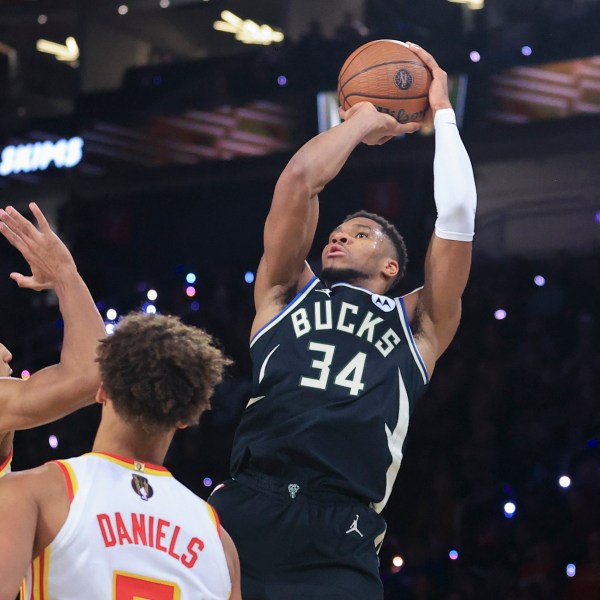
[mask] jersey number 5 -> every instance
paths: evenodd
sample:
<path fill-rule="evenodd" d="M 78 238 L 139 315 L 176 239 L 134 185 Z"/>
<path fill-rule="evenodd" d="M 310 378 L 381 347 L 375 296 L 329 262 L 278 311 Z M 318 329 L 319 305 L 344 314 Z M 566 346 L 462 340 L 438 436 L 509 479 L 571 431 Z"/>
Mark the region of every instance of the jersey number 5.
<path fill-rule="evenodd" d="M 314 342 L 309 342 L 308 350 L 318 353 L 323 357 L 320 359 L 314 359 L 311 364 L 311 368 L 318 370 L 318 377 L 314 378 L 302 376 L 300 382 L 301 386 L 325 390 L 329 381 L 331 366 L 336 348 L 333 345 Z M 360 392 L 364 389 L 364 384 L 362 380 L 366 359 L 366 353 L 359 352 L 339 371 L 334 380 L 335 384 L 349 389 L 352 396 L 358 396 Z"/>
<path fill-rule="evenodd" d="M 180 590 L 177 584 L 123 572 L 115 571 L 113 579 L 113 600 L 180 600 Z"/>

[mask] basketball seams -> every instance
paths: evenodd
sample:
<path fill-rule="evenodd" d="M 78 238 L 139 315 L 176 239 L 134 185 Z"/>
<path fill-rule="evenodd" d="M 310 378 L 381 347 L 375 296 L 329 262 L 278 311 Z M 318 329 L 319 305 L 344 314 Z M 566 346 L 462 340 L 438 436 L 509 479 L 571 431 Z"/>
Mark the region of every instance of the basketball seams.
<path fill-rule="evenodd" d="M 348 69 L 357 57 L 365 51 L 374 44 L 378 41 L 373 41 L 366 44 L 357 50 L 347 58 L 345 62 L 342 66 L 342 69 L 337 80 L 341 80 L 344 74 Z"/>
<path fill-rule="evenodd" d="M 372 95 L 370 94 L 368 95 L 363 93 L 355 92 L 356 93 L 351 93 L 344 97 L 345 101 L 349 98 L 355 97 L 359 97 L 371 99 L 386 100 L 397 100 L 399 99 L 395 96 Z M 424 94 L 417 96 L 403 96 L 401 100 L 415 100 L 424 98 L 428 98 L 428 94 Z"/>
<path fill-rule="evenodd" d="M 432 75 L 429 69 L 410 48 L 403 43 L 395 40 L 376 40 L 363 45 L 354 51 L 345 61 L 338 76 L 337 93 L 342 110 L 346 110 L 362 101 L 370 101 L 382 112 L 387 112 L 401 122 L 421 121 L 427 108 Z"/>
<path fill-rule="evenodd" d="M 392 65 L 412 65 L 415 67 L 424 69 L 425 71 L 429 71 L 427 67 L 421 63 L 417 61 L 407 60 L 399 60 L 395 61 L 391 61 L 380 63 L 375 65 L 371 65 L 356 73 L 347 79 L 344 83 L 339 89 L 342 93 L 345 86 L 356 78 L 372 70 L 382 67 Z M 341 74 L 338 80 L 338 85 L 341 78 Z"/>

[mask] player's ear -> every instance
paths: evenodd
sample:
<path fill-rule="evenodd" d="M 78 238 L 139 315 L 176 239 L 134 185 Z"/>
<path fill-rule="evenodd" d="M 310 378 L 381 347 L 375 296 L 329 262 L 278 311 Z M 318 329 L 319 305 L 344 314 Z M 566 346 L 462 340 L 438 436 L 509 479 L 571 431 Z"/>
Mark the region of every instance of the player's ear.
<path fill-rule="evenodd" d="M 105 405 L 108 397 L 105 389 L 102 383 L 101 383 L 96 393 L 95 399 L 97 403 L 102 404 L 100 405 Z"/>
<path fill-rule="evenodd" d="M 386 276 L 390 279 L 394 279 L 398 275 L 400 268 L 399 263 L 396 259 L 387 258 L 384 267 L 384 272 Z"/>

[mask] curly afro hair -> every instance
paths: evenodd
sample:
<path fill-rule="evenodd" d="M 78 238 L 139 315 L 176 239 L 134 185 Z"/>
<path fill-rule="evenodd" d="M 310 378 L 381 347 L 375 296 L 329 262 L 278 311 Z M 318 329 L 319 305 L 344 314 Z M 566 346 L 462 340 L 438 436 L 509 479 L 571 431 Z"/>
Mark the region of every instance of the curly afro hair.
<path fill-rule="evenodd" d="M 123 319 L 113 334 L 100 341 L 97 358 L 104 388 L 113 404 L 116 413 L 126 422 L 137 426 L 149 434 L 171 429 L 180 424 L 192 424 L 197 423 L 203 411 L 210 407 L 210 399 L 217 384 L 221 382 L 225 367 L 231 363 L 216 346 L 212 337 L 201 329 L 183 324 L 178 317 L 132 313 Z"/>

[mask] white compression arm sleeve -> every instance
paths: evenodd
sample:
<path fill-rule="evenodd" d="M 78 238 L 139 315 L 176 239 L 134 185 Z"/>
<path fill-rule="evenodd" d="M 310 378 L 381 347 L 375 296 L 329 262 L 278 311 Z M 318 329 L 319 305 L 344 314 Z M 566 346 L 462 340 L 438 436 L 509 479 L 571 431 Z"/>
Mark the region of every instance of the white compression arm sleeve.
<path fill-rule="evenodd" d="M 435 136 L 434 177 L 434 196 L 438 214 L 435 226 L 435 232 L 438 237 L 446 239 L 469 242 L 473 240 L 476 204 L 477 198 L 473 172 L 470 160 L 457 128 L 455 114 L 452 108 L 437 110 L 434 118 Z"/>

